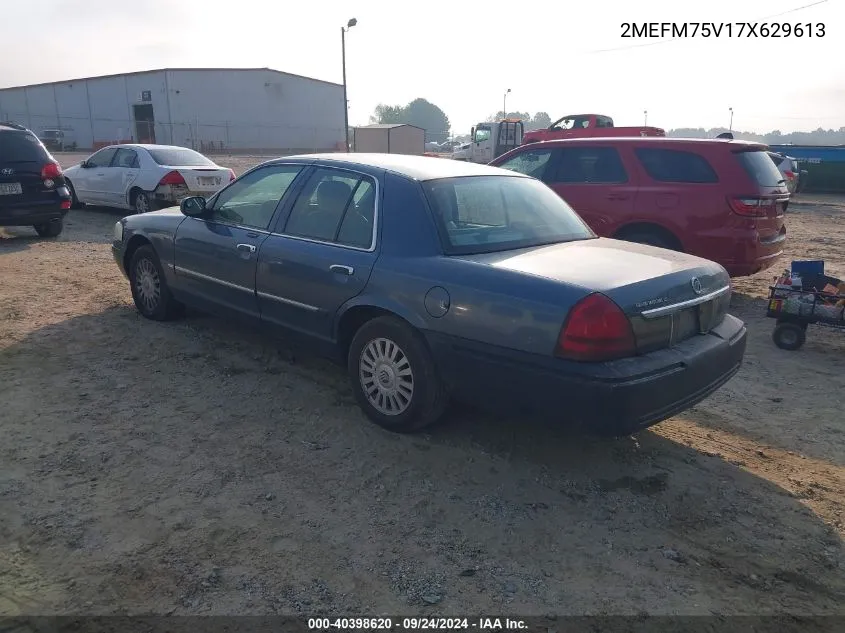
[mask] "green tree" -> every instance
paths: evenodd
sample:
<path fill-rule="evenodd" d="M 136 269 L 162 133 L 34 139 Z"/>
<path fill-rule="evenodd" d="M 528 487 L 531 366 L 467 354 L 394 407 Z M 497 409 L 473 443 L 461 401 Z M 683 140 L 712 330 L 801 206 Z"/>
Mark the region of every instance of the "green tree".
<path fill-rule="evenodd" d="M 435 141 L 442 142 L 448 139 L 450 134 L 450 123 L 448 117 L 439 107 L 423 98 L 417 98 L 404 106 L 379 104 L 370 118 L 371 123 L 392 124 L 403 123 L 416 126 L 425 130 L 426 141 Z"/>
<path fill-rule="evenodd" d="M 550 115 L 546 112 L 542 111 L 535 114 L 532 120 L 532 125 L 533 129 L 543 129 L 547 128 L 551 125 L 552 121 Z"/>
<path fill-rule="evenodd" d="M 370 118 L 370 123 L 387 124 L 392 124 L 404 122 L 402 121 L 404 108 L 401 106 L 393 106 L 382 104 L 376 106 L 374 113 Z"/>

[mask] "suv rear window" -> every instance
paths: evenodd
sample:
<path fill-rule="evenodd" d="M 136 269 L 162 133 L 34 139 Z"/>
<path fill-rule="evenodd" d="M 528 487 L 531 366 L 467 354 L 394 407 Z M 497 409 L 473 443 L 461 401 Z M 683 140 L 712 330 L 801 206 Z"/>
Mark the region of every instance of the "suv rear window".
<path fill-rule="evenodd" d="M 760 150 L 756 151 L 747 151 L 736 153 L 737 158 L 743 166 L 746 171 L 758 185 L 765 187 L 776 187 L 784 183 L 784 179 L 782 174 L 769 156 L 767 152 Z"/>
<path fill-rule="evenodd" d="M 705 158 L 692 152 L 675 150 L 644 148 L 635 149 L 636 154 L 649 176 L 656 181 L 667 182 L 692 183 L 718 183 L 718 176 Z"/>
<path fill-rule="evenodd" d="M 29 132 L 16 130 L 0 130 L 0 162 L 45 162 L 49 160 L 48 154 L 35 135 Z"/>

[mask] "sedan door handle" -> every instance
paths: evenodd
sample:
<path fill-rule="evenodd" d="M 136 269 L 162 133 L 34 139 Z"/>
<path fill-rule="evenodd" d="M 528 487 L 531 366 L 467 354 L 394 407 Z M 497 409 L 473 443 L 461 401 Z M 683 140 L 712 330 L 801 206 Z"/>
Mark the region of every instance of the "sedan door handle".
<path fill-rule="evenodd" d="M 354 271 L 353 267 L 342 265 L 331 265 L 329 268 L 331 272 L 343 274 L 349 276 L 353 275 Z"/>
<path fill-rule="evenodd" d="M 256 249 L 255 245 L 242 243 L 237 245 L 238 250 L 250 253 L 254 253 Z"/>

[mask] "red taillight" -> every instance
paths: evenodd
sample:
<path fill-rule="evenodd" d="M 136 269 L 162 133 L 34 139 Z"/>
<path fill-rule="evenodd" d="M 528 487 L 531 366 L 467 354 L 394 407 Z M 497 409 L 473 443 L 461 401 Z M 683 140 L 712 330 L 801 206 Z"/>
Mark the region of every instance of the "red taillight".
<path fill-rule="evenodd" d="M 594 293 L 579 301 L 571 310 L 559 336 L 555 356 L 577 361 L 604 361 L 632 356 L 636 353 L 636 344 L 630 322 L 620 307 L 605 295 Z"/>
<path fill-rule="evenodd" d="M 160 180 L 159 185 L 186 185 L 186 182 L 180 172 L 174 170 L 168 173 Z"/>
<path fill-rule="evenodd" d="M 729 203 L 733 212 L 739 215 L 747 217 L 766 217 L 770 211 L 776 206 L 777 202 L 771 199 L 751 198 L 729 198 Z"/>
<path fill-rule="evenodd" d="M 235 172 L 231 169 L 229 169 L 230 177 L 230 182 L 234 181 L 236 178 Z"/>
<path fill-rule="evenodd" d="M 54 162 L 46 163 L 42 168 L 41 173 L 41 179 L 43 180 L 54 179 L 59 177 L 62 175 L 62 171 L 60 165 Z"/>
<path fill-rule="evenodd" d="M 791 171 L 787 170 L 783 173 L 785 173 L 786 177 L 790 179 L 791 180 L 795 178 L 795 173 Z"/>
<path fill-rule="evenodd" d="M 69 200 L 62 200 L 60 204 L 60 209 L 64 210 L 72 208 L 71 207 L 71 201 Z"/>

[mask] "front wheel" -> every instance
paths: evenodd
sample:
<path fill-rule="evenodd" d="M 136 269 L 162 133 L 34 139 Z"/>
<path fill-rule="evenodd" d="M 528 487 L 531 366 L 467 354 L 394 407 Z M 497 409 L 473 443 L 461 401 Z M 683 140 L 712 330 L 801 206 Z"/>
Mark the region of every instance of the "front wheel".
<path fill-rule="evenodd" d="M 806 335 L 805 328 L 797 324 L 788 322 L 784 322 L 777 325 L 774 330 L 772 336 L 774 342 L 778 348 L 790 351 L 794 351 L 802 347 L 806 340 Z"/>
<path fill-rule="evenodd" d="M 379 317 L 364 324 L 355 335 L 349 349 L 347 368 L 356 400 L 369 418 L 378 425 L 395 432 L 412 432 L 433 424 L 441 418 L 448 402 L 447 394 L 432 357 L 421 335 L 400 319 L 393 317 Z"/>
<path fill-rule="evenodd" d="M 69 179 L 66 179 L 66 183 L 71 197 L 71 209 L 77 209 L 82 208 L 83 204 L 79 200 L 74 187 L 72 183 Z"/>
<path fill-rule="evenodd" d="M 132 257 L 129 269 L 129 275 L 132 297 L 138 311 L 147 319 L 162 321 L 173 319 L 181 314 L 182 306 L 171 294 L 164 275 L 159 259 L 152 246 L 146 245 L 138 248 Z"/>

